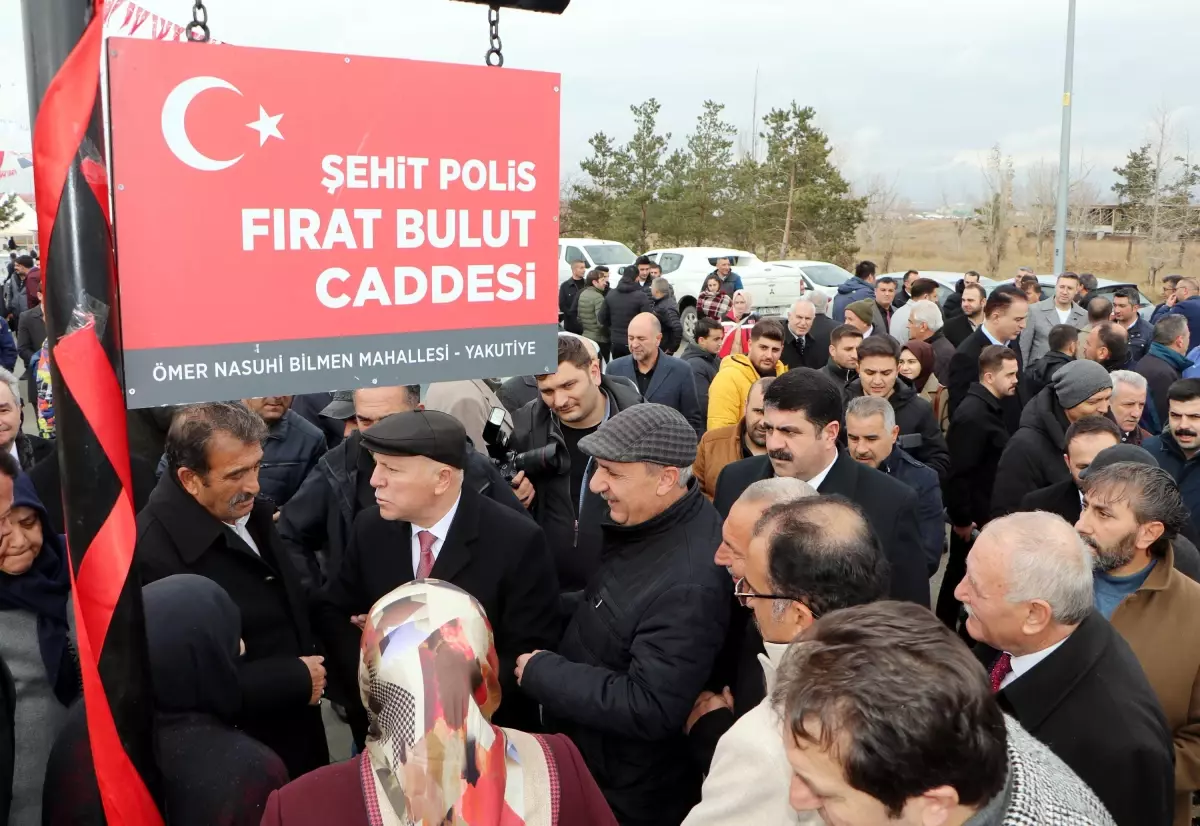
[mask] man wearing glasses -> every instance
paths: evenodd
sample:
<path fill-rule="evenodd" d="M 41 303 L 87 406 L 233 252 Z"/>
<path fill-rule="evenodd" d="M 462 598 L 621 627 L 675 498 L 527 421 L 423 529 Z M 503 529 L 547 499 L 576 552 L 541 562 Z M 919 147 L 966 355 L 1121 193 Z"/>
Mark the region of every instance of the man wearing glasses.
<path fill-rule="evenodd" d="M 740 603 L 751 610 L 767 654 L 760 655 L 768 697 L 737 721 L 719 742 L 704 784 L 702 801 L 692 810 L 682 826 L 716 826 L 730 822 L 731 812 L 736 812 L 736 822 L 766 824 L 819 822 L 818 818 L 797 818 L 788 801 L 791 774 L 783 742 L 778 738 L 779 722 L 769 698 L 774 689 L 776 671 L 791 641 L 825 613 L 886 598 L 889 580 L 887 559 L 860 509 L 844 497 L 835 495 L 809 498 L 770 507 L 757 522 L 735 593 Z"/>

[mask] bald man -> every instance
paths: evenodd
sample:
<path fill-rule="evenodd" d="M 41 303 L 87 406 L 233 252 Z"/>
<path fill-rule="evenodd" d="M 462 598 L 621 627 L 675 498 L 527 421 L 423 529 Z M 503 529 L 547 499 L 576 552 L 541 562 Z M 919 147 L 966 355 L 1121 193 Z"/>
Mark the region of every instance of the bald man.
<path fill-rule="evenodd" d="M 684 361 L 660 351 L 662 332 L 659 320 L 653 313 L 645 312 L 635 316 L 629 325 L 627 335 L 630 354 L 613 360 L 607 368 L 607 374 L 633 380 L 645 401 L 666 405 L 681 412 L 699 435 L 703 431 L 704 417 L 700 408 L 692 371 Z"/>
<path fill-rule="evenodd" d="M 832 330 L 837 326 L 822 310 L 826 300 L 822 294 L 813 292 L 810 296 L 796 301 L 789 312 L 785 329 L 785 341 L 780 360 L 789 368 L 805 366 L 815 369 L 822 369 L 828 361 L 828 349 Z M 822 302 L 822 308 L 816 307 L 816 301 Z"/>

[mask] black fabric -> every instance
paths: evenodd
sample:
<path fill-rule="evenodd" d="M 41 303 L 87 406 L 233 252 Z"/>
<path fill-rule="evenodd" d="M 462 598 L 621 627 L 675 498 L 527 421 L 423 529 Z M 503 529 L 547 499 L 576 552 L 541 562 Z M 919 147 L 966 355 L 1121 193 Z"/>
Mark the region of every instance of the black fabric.
<path fill-rule="evenodd" d="M 653 305 L 646 291 L 632 279 L 623 278 L 614 288 L 609 290 L 603 306 L 599 311 L 598 316 L 601 324 L 609 326 L 614 357 L 619 351 L 623 355 L 627 354 L 628 326 L 634 317 L 640 313 L 653 311 Z"/>
<path fill-rule="evenodd" d="M 676 303 L 669 295 L 658 299 L 653 299 L 653 311 L 660 323 L 662 334 L 661 350 L 673 356 L 679 349 L 684 339 L 682 325 Z"/>
<path fill-rule="evenodd" d="M 927 556 L 927 573 L 931 577 L 938 569 L 945 544 L 945 522 L 943 501 L 938 474 L 934 469 L 917 460 L 897 444 L 889 455 L 879 466 L 879 470 L 904 483 L 917 494 L 917 516 L 922 545 Z"/>
<path fill-rule="evenodd" d="M 1137 313 L 1134 323 L 1128 329 L 1128 350 L 1130 362 L 1135 365 L 1145 356 L 1153 339 L 1153 326 Z"/>
<path fill-rule="evenodd" d="M 68 706 L 78 697 L 80 687 L 78 667 L 69 640 L 68 602 L 71 587 L 65 543 L 50 527 L 46 512 L 28 476 L 23 474 L 14 481 L 13 507 L 27 507 L 35 511 L 41 521 L 42 545 L 30 568 L 24 574 L 14 575 L 0 572 L 0 610 L 16 610 L 35 615 L 39 647 L 48 682 L 63 705 Z"/>
<path fill-rule="evenodd" d="M 958 406 L 966 396 L 971 384 L 979 381 L 979 358 L 984 348 L 992 344 L 985 334 L 982 325 L 958 346 L 950 364 L 950 381 L 948 385 L 949 413 L 952 418 Z M 1016 395 L 1004 398 L 1001 403 L 1005 418 L 1006 425 L 1011 433 L 1017 430 L 1021 421 L 1022 405 Z M 1022 355 L 1015 339 L 1009 346 L 1016 356 L 1019 375 L 1023 369 Z"/>
<path fill-rule="evenodd" d="M 687 737 L 693 760 L 701 772 L 707 774 L 719 740 L 737 720 L 762 702 L 766 695 L 765 677 L 758 656 L 765 653 L 765 646 L 756 625 L 752 620 L 752 610 L 741 606 L 734 597 L 731 602 L 730 622 L 724 642 L 706 689 L 715 692 L 720 692 L 726 687 L 730 687 L 734 700 L 734 707 L 731 711 L 723 709 L 705 715 L 696 722 Z"/>
<path fill-rule="evenodd" d="M 58 460 L 58 441 L 54 440 L 49 454 L 26 472 L 35 487 L 39 499 L 43 504 L 53 532 L 57 534 L 66 534 L 63 506 L 60 466 Z M 132 454 L 130 460 L 133 504 L 135 513 L 144 508 L 157 482 L 155 464 L 138 454 Z"/>
<path fill-rule="evenodd" d="M 1174 820 L 1174 753 L 1171 729 L 1131 647 L 1099 613 L 1091 612 L 1058 649 L 996 694 L 1000 707 L 1065 762 L 1100 798 L 1118 826 L 1169 826 Z"/>
<path fill-rule="evenodd" d="M 1049 385 L 1055 373 L 1064 365 L 1074 361 L 1074 357 L 1052 350 L 1045 355 L 1035 361 L 1025 369 L 1019 381 L 1018 390 L 1023 406 L 1039 394 L 1045 387 Z"/>
<path fill-rule="evenodd" d="M 916 493 L 905 484 L 877 470 L 855 462 L 845 450 L 839 450 L 837 458 L 818 490 L 822 494 L 838 494 L 846 497 L 862 508 L 889 561 L 891 570 L 890 595 L 893 599 L 909 601 L 928 607 L 930 603 L 930 591 L 916 514 L 918 510 Z M 726 466 L 718 477 L 714 505 L 723 518 L 751 483 L 775 476 L 769 457 L 764 455 L 738 461 Z"/>
<path fill-rule="evenodd" d="M 942 307 L 943 317 L 947 324 L 950 320 L 964 316 L 961 305 L 965 284 L 964 279 L 959 279 L 955 286 L 954 290 L 947 298 Z"/>
<path fill-rule="evenodd" d="M 281 511 L 277 526 L 285 548 L 305 587 L 311 589 L 324 584 L 325 572 L 337 565 L 344 554 L 355 518 L 361 510 L 375 505 L 374 491 L 369 482 L 375 463 L 370 453 L 362 448 L 360 431 L 355 431 L 338 446 L 325 453 L 296 494 Z M 467 464 L 464 474 L 464 486 L 469 487 L 517 513 L 529 515 L 492 462 L 473 448 L 468 437 Z"/>
<path fill-rule="evenodd" d="M 946 441 L 930 403 L 919 395 L 906 381 L 897 378 L 892 396 L 888 400 L 895 414 L 896 423 L 900 430 L 899 446 L 917 460 L 935 471 L 940 479 L 944 479 L 950 471 L 950 456 Z M 864 395 L 860 379 L 856 379 L 845 388 L 845 403 Z"/>
<path fill-rule="evenodd" d="M 17 436 L 14 443 L 17 451 L 17 456 L 22 471 L 28 471 L 40 462 L 53 454 L 55 449 L 55 442 L 36 435 L 26 433 L 22 431 Z"/>
<path fill-rule="evenodd" d="M 595 432 L 599 429 L 599 424 L 592 427 L 579 429 L 568 427 L 560 428 L 570 457 L 571 467 L 571 503 L 579 503 L 588 457 L 579 450 L 579 442 L 582 438 Z"/>
<path fill-rule="evenodd" d="M 558 295 L 558 308 L 563 320 L 563 326 L 566 331 L 582 335 L 583 329 L 578 317 L 578 296 L 586 286 L 584 279 L 576 279 L 572 276 L 560 284 Z"/>
<path fill-rule="evenodd" d="M 951 418 L 947 435 L 947 441 L 951 459 L 951 469 L 945 485 L 945 501 L 951 525 L 966 527 L 973 523 L 981 527 L 990 519 L 992 494 L 1000 458 L 1011 437 L 1004 419 L 1001 401 L 976 381 L 970 386 L 967 396 Z"/>
<path fill-rule="evenodd" d="M 836 364 L 830 356 L 821 371 L 821 372 L 829 378 L 839 389 L 844 391 L 845 387 L 857 378 L 856 370 L 843 368 Z"/>
<path fill-rule="evenodd" d="M 269 426 L 268 436 L 263 446 L 264 453 L 259 472 L 259 481 L 262 495 L 272 500 L 277 508 L 285 505 L 297 491 L 327 449 L 325 433 L 292 410 L 288 410 L 280 421 Z"/>
<path fill-rule="evenodd" d="M 192 573 L 210 578 L 225 590 L 241 612 L 241 637 L 247 648 L 240 665 L 242 708 L 237 725 L 276 752 L 294 777 L 327 763 L 329 758 L 319 706 L 308 705 L 313 691 L 310 673 L 300 657 L 320 654 L 311 630 L 307 604 L 299 576 L 289 562 L 272 520 L 274 508 L 267 500 L 257 499 L 246 526 L 260 553 L 255 553 L 226 526 L 209 513 L 166 473 L 137 519 L 136 561 L 144 582 L 150 583 L 175 574 Z"/>
<path fill-rule="evenodd" d="M 601 536 L 600 523 L 607 510 L 601 497 L 589 491 L 584 494 L 582 509 L 578 516 L 578 532 L 576 528 L 577 499 L 572 501 L 570 481 L 571 468 L 565 465 L 556 476 L 531 480 L 536 492 L 530 511 L 544 531 L 556 564 L 560 587 L 565 591 L 581 591 L 600 564 Z M 535 399 L 514 414 L 511 442 L 514 450 L 523 451 L 543 447 L 553 442 L 564 444 L 562 429 L 557 419 L 540 399 Z M 642 401 L 635 386 L 604 374 L 601 379 L 601 388 L 610 402 L 610 417 Z"/>
<path fill-rule="evenodd" d="M 710 353 L 692 342 L 688 342 L 679 358 L 691 368 L 699 407 L 702 414 L 702 425 L 706 425 L 709 399 L 709 388 L 719 368 L 720 360 L 718 355 Z"/>
<path fill-rule="evenodd" d="M 1031 491 L 1022 497 L 1018 509 L 1020 511 L 1043 511 L 1058 515 L 1072 525 L 1077 524 L 1082 512 L 1082 504 L 1079 490 L 1071 476 L 1051 485 Z"/>
<path fill-rule="evenodd" d="M 0 823 L 8 824 L 12 801 L 12 792 L 15 761 L 15 721 L 16 687 L 10 670 L 5 662 L 0 657 Z"/>
<path fill-rule="evenodd" d="M 514 672 L 516 657 L 537 649 L 555 650 L 561 633 L 558 581 L 543 531 L 529 519 L 491 501 L 465 486 L 448 534 L 429 576 L 455 585 L 475 597 L 482 605 L 494 631 L 503 701 L 493 720 L 499 725 L 537 731 L 537 708 L 517 690 Z M 336 681 L 342 696 L 357 697 L 360 630 L 350 623 L 350 617 L 368 613 L 374 603 L 392 590 L 414 579 L 411 550 L 411 524 L 385 520 L 375 506 L 357 515 L 348 549 L 326 586 L 315 598 L 314 615 L 319 633 L 329 653 L 330 687 Z M 362 744 L 367 722 L 360 703 L 347 706 L 357 741 Z"/>
<path fill-rule="evenodd" d="M 645 398 L 649 387 L 654 377 L 658 362 L 648 370 L 644 372 L 635 361 L 632 373 L 639 393 Z"/>
<path fill-rule="evenodd" d="M 934 365 L 933 372 L 941 385 L 947 386 L 950 379 L 950 364 L 957 347 L 945 337 L 944 328 L 934 333 L 926 342 L 932 349 L 934 356 Z"/>
<path fill-rule="evenodd" d="M 1182 373 L 1169 363 L 1153 353 L 1148 353 L 1137 364 L 1133 370 L 1146 378 L 1148 387 L 1147 398 L 1147 409 L 1140 423 L 1156 436 L 1168 423 L 1169 404 L 1168 393 L 1170 385 L 1181 378 Z M 1154 423 L 1159 428 L 1155 430 Z"/>
<path fill-rule="evenodd" d="M 821 313 L 817 313 L 809 332 L 802 343 L 798 343 L 796 337 L 785 323 L 785 340 L 781 360 L 789 369 L 799 366 L 803 366 L 818 370 L 825 366 L 829 358 L 828 350 L 830 343 L 830 334 L 838 325 L 829 317 Z"/>
<path fill-rule="evenodd" d="M 685 496 L 658 516 L 638 525 L 622 526 L 605 520 L 603 563 L 590 582 L 558 649 L 559 655 L 538 655 L 526 665 L 521 689 L 541 704 L 548 729 L 571 736 L 622 826 L 677 826 L 699 799 L 701 777 L 692 760 L 682 726 L 710 675 L 725 634 L 732 586 L 728 573 L 712 561 L 722 531 L 720 519 L 693 479 Z"/>
<path fill-rule="evenodd" d="M 515 376 L 505 380 L 496 392 L 502 404 L 511 416 L 515 416 L 518 410 L 530 402 L 539 398 L 539 394 L 534 376 Z"/>
<path fill-rule="evenodd" d="M 993 518 L 1013 512 L 1019 507 L 1022 497 L 1027 493 L 1069 478 L 1071 473 L 1063 459 L 1065 451 L 1065 435 L 1070 424 L 1051 387 L 1046 388 L 1026 406 L 1022 414 L 1020 427 L 1007 444 L 999 462 L 992 493 L 991 514 Z"/>
<path fill-rule="evenodd" d="M 971 319 L 960 312 L 954 317 L 947 317 L 941 331 L 952 346 L 956 348 L 974 333 L 976 328 L 972 326 Z"/>
<path fill-rule="evenodd" d="M 320 415 L 322 411 L 333 401 L 333 394 L 328 392 L 295 395 L 290 409 L 298 415 L 321 430 L 325 436 L 327 448 L 331 449 L 343 441 L 345 429 L 345 422 Z"/>
<path fill-rule="evenodd" d="M 1182 498 L 1190 513 L 1192 529 L 1200 535 L 1200 475 L 1197 471 L 1200 467 L 1200 454 L 1187 458 L 1169 430 L 1158 436 L 1145 440 L 1142 447 L 1149 452 L 1163 469 L 1170 473 L 1178 485 Z"/>
<path fill-rule="evenodd" d="M 615 359 L 607 367 L 607 376 L 611 379 L 624 378 L 635 384 L 644 401 L 665 405 L 681 413 L 699 436 L 705 429 L 707 411 L 700 408 L 696 391 L 696 383 L 691 369 L 675 356 L 659 353 L 655 367 L 643 376 L 632 356 Z"/>

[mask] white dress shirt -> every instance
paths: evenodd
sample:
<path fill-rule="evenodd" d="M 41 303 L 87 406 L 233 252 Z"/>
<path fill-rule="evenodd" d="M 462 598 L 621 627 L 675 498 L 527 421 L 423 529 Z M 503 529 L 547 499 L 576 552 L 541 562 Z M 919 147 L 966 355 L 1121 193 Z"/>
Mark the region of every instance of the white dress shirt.
<path fill-rule="evenodd" d="M 1001 689 L 1005 688 L 1039 663 L 1055 652 L 1069 637 L 1037 652 L 1019 656 L 1012 656 L 1010 662 L 1011 670 L 1009 674 L 1005 676 L 1001 682 Z"/>
<path fill-rule="evenodd" d="M 236 535 L 244 541 L 255 554 L 261 557 L 261 553 L 247 528 L 248 521 L 251 515 L 250 513 L 233 523 L 223 523 Z"/>
<path fill-rule="evenodd" d="M 411 522 L 411 551 L 414 576 L 419 569 L 420 565 L 421 547 L 418 535 L 420 531 L 427 531 L 435 536 L 431 551 L 435 562 L 444 544 L 461 500 L 461 491 L 451 507 L 442 518 L 431 527 L 423 527 Z"/>
<path fill-rule="evenodd" d="M 808 484 L 815 489 L 819 491 L 820 486 L 823 482 L 837 460 L 837 454 L 835 453 L 834 459 L 823 470 L 808 481 Z"/>

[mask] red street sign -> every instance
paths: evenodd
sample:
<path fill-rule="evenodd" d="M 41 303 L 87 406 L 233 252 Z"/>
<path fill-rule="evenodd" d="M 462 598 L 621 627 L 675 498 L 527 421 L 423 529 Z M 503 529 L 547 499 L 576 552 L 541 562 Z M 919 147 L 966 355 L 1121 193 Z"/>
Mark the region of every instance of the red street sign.
<path fill-rule="evenodd" d="M 379 58 L 116 38 L 108 40 L 115 219 L 127 403 L 131 408 L 209 400 L 548 372 L 556 365 L 560 78 L 557 74 Z"/>

